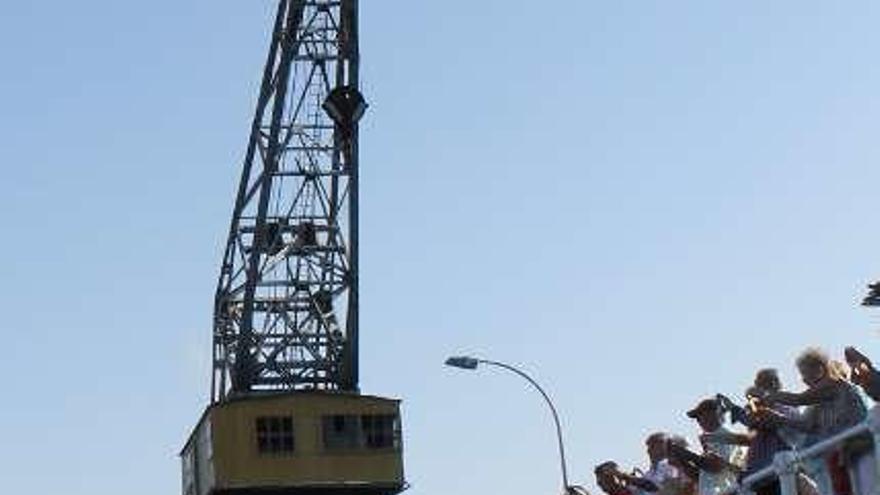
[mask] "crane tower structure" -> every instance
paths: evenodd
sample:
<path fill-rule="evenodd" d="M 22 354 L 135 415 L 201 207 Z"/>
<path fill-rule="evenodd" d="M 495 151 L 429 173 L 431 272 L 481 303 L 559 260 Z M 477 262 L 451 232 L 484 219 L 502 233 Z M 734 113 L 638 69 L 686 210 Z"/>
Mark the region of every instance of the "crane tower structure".
<path fill-rule="evenodd" d="M 215 294 L 211 401 L 181 452 L 183 495 L 394 495 L 404 489 L 399 400 L 360 394 L 358 356 L 358 123 L 367 106 L 359 89 L 358 0 L 279 0 L 274 26 Z"/>
<path fill-rule="evenodd" d="M 365 106 L 359 92 L 358 63 L 357 0 L 287 0 L 280 3 L 249 140 L 215 298 L 214 319 L 214 364 L 212 401 L 222 400 L 230 393 L 245 393 L 256 390 L 358 390 L 358 118 Z"/>

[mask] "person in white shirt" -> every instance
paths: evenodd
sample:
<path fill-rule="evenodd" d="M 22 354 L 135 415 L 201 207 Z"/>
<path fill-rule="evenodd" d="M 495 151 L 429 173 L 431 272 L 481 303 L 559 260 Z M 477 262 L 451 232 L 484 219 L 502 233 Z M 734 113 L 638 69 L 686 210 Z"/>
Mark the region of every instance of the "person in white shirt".
<path fill-rule="evenodd" d="M 700 437 L 703 454 L 697 454 L 674 444 L 669 444 L 669 455 L 676 457 L 676 462 L 693 472 L 698 472 L 698 495 L 721 495 L 735 486 L 738 473 L 742 470 L 746 455 L 747 449 L 740 445 L 735 445 L 730 439 L 738 435 L 724 427 L 722 423 L 723 411 L 715 398 L 704 400 L 686 414 L 698 422 L 703 432 Z"/>

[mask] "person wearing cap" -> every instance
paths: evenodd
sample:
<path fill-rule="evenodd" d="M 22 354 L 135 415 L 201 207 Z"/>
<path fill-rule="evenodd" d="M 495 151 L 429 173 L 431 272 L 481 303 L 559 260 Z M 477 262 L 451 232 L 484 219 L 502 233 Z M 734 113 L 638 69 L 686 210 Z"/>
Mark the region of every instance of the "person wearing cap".
<path fill-rule="evenodd" d="M 669 444 L 671 455 L 677 458 L 677 462 L 688 467 L 687 470 L 698 473 L 698 495 L 721 495 L 735 486 L 737 474 L 741 469 L 746 449 L 739 445 L 736 445 L 730 440 L 738 435 L 722 426 L 722 410 L 717 399 L 704 399 L 695 407 L 687 412 L 687 416 L 697 421 L 703 432 L 700 437 L 703 450 L 703 455 L 698 454 L 674 444 Z"/>

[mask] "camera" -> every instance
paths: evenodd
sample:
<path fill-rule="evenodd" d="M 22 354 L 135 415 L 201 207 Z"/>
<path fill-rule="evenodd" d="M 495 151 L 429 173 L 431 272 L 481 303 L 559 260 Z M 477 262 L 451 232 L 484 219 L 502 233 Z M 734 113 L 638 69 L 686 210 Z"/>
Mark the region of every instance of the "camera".
<path fill-rule="evenodd" d="M 723 394 L 718 393 L 720 394 L 716 394 L 716 400 L 719 406 L 719 411 L 723 414 L 731 411 L 737 407 L 735 403 L 728 397 Z"/>
<path fill-rule="evenodd" d="M 719 393 L 716 395 L 716 399 L 719 405 L 719 409 L 723 415 L 730 412 L 731 422 L 736 423 L 744 423 L 744 419 L 747 414 L 746 410 L 732 401 L 729 397 Z M 753 403 L 752 398 L 749 396 L 749 401 L 750 407 Z"/>

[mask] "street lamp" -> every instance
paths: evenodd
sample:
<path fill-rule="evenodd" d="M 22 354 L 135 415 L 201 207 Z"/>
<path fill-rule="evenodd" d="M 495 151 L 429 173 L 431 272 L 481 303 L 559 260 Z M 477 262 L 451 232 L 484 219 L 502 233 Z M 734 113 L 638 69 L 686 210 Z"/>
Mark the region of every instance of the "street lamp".
<path fill-rule="evenodd" d="M 475 370 L 481 364 L 496 366 L 512 372 L 520 376 L 530 383 L 542 396 L 549 407 L 555 424 L 560 461 L 563 485 L 565 493 L 577 493 L 577 488 L 569 485 L 562 431 L 560 421 L 556 409 L 549 396 L 537 382 L 524 372 L 510 365 L 504 363 L 467 356 L 455 356 L 447 359 L 444 363 L 448 366 L 469 370 Z"/>

